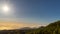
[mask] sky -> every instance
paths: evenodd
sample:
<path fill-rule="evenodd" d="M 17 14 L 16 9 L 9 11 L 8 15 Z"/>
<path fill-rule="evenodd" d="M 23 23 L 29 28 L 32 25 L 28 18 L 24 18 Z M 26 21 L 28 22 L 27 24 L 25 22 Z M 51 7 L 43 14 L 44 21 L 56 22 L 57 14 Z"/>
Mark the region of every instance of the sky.
<path fill-rule="evenodd" d="M 7 13 L 6 13 L 1 10 L 0 11 L 0 20 L 3 21 L 1 20 L 8 21 L 6 20 L 10 21 L 14 21 L 27 23 L 31 23 L 32 24 L 33 23 L 46 25 L 50 23 L 54 22 L 58 20 L 60 20 L 60 0 L 0 0 L 0 4 L 1 2 L 0 7 L 2 6 L 4 6 L 4 4 L 8 5 L 10 9 L 11 10 Z M 1 9 L 2 8 L 0 8 L 0 9 Z"/>

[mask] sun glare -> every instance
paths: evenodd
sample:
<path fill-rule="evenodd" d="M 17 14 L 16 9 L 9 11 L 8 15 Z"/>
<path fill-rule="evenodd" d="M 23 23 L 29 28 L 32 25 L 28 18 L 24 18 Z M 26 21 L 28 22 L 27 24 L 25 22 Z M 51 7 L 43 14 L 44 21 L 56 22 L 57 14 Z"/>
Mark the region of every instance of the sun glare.
<path fill-rule="evenodd" d="M 8 12 L 9 11 L 9 7 L 6 5 L 2 7 L 2 9 L 4 12 Z"/>

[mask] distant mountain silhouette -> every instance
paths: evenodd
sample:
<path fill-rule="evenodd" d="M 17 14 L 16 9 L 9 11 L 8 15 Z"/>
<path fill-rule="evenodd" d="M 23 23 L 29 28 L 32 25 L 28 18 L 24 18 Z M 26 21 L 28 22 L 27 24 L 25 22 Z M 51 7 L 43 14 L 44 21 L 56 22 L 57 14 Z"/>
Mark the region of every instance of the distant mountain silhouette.
<path fill-rule="evenodd" d="M 20 29 L 21 30 L 28 30 L 33 29 L 29 27 L 25 27 Z"/>

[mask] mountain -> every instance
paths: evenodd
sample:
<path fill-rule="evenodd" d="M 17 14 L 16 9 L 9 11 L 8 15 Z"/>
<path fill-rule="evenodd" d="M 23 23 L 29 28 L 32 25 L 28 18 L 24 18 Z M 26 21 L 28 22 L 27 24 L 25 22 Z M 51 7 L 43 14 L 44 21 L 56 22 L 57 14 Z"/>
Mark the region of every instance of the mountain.
<path fill-rule="evenodd" d="M 43 27 L 41 28 L 42 27 L 39 28 L 26 33 L 27 34 L 60 34 L 60 21 L 56 21 L 58 22 L 51 23 L 45 27 Z"/>
<path fill-rule="evenodd" d="M 0 30 L 0 34 L 60 34 L 60 21 L 56 21 L 58 22 L 50 23 L 50 24 L 46 26 L 42 26 L 38 28 L 34 28 L 26 27 L 20 29 L 8 30 Z"/>

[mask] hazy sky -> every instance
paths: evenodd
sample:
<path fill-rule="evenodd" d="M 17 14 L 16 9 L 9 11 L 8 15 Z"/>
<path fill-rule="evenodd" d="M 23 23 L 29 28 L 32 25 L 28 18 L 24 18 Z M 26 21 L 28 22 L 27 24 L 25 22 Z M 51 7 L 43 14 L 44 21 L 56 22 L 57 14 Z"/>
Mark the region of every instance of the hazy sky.
<path fill-rule="evenodd" d="M 10 8 L 10 12 L 8 14 L 10 15 L 6 15 L 3 13 L 0 13 L 1 16 L 0 17 L 1 20 L 12 20 L 13 22 L 13 20 L 27 23 L 32 23 L 43 24 L 47 24 L 53 22 L 57 20 L 60 20 L 60 0 L 14 0 L 4 1 L 4 2 L 1 0 L 0 0 L 1 4 L 0 5 L 3 5 L 5 1 L 7 4 L 7 6 L 8 4 Z M 0 11 L 1 12 L 1 9 Z"/>

